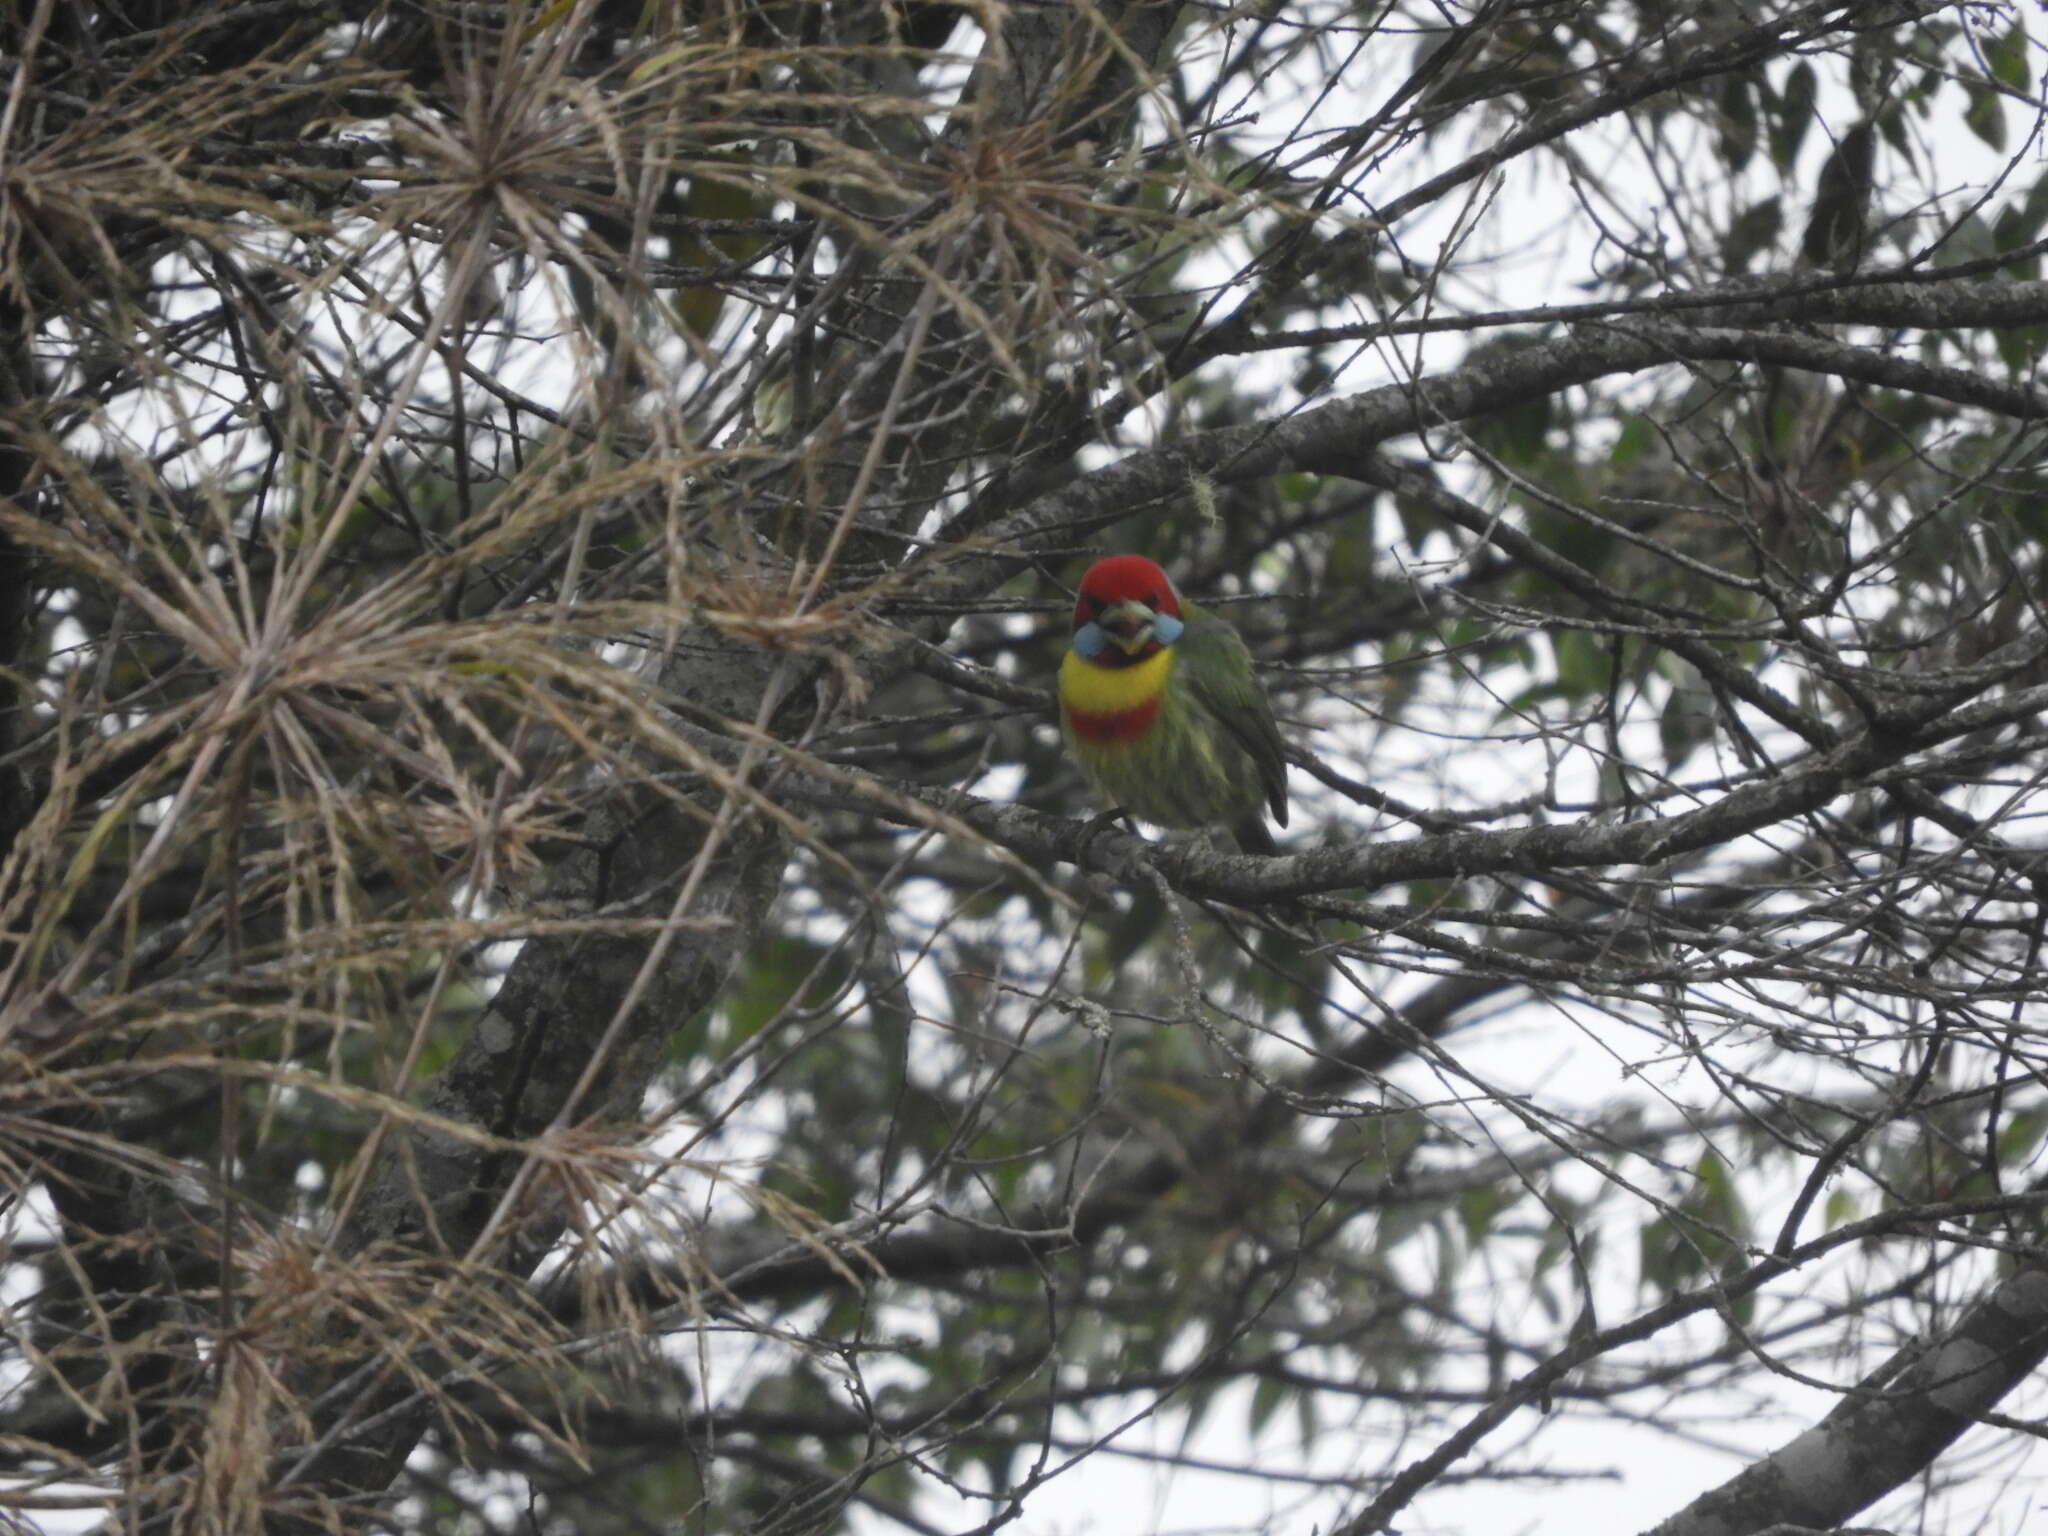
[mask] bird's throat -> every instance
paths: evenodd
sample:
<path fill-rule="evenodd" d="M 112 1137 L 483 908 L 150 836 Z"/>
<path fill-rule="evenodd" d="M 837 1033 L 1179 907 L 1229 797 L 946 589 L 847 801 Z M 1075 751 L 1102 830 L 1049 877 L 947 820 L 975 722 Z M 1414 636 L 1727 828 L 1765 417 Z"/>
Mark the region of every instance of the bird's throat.
<path fill-rule="evenodd" d="M 1172 665 L 1173 651 L 1168 647 L 1140 660 L 1120 666 L 1102 666 L 1070 650 L 1062 662 L 1060 678 L 1060 699 L 1069 726 L 1079 739 L 1102 746 L 1139 740 L 1152 725 L 1160 709 Z"/>

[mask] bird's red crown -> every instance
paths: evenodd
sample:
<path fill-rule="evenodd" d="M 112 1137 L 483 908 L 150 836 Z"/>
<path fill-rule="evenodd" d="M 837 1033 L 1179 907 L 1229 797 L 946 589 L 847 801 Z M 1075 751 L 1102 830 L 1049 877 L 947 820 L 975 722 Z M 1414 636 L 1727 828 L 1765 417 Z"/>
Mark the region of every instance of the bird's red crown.
<path fill-rule="evenodd" d="M 1077 629 L 1097 618 L 1104 609 L 1120 601 L 1132 600 L 1147 604 L 1157 612 L 1177 617 L 1181 614 L 1177 595 L 1163 569 L 1147 557 L 1133 554 L 1109 556 L 1092 565 L 1081 581 L 1074 612 L 1074 624 Z"/>

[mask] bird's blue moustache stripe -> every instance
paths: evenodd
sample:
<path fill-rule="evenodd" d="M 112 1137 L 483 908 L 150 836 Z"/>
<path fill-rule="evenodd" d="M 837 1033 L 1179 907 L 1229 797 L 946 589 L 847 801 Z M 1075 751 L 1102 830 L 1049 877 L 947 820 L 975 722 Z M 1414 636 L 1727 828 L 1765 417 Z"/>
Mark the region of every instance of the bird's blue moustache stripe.
<path fill-rule="evenodd" d="M 1074 631 L 1071 642 L 1073 650 L 1086 660 L 1121 660 L 1125 654 L 1122 647 L 1116 644 L 1098 622 L 1090 621 Z M 1153 619 L 1151 642 L 1157 646 L 1170 646 L 1182 636 L 1185 626 L 1180 618 L 1166 614 L 1158 614 Z"/>

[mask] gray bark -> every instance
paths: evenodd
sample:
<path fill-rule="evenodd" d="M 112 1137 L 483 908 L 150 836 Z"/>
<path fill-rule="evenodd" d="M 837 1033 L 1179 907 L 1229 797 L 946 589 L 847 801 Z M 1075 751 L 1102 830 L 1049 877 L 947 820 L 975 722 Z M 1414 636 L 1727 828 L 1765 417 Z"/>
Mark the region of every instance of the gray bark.
<path fill-rule="evenodd" d="M 1950 1332 L 1931 1342 L 1895 1378 L 1856 1389 L 1819 1423 L 1650 1531 L 1649 1536 L 1756 1536 L 1781 1523 L 1829 1530 L 1915 1477 L 2048 1357 L 2048 1272 L 2029 1262 L 1976 1303 Z"/>

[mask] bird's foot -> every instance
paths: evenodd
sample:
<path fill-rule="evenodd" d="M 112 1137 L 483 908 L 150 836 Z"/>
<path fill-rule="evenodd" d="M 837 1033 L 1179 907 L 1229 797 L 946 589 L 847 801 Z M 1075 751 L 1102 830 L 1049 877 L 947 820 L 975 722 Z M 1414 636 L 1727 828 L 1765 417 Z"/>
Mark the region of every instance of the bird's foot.
<path fill-rule="evenodd" d="M 1136 834 L 1129 815 L 1120 808 L 1112 808 L 1089 819 L 1083 826 L 1074 859 L 1076 866 L 1085 866 L 1089 847 L 1096 836 L 1108 828 L 1121 824 L 1125 830 Z"/>

